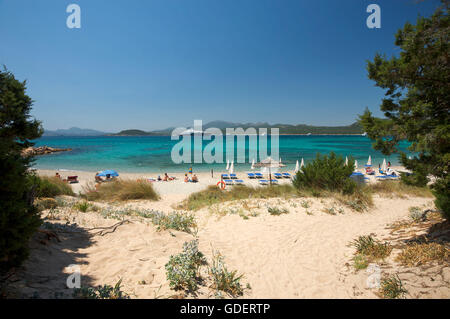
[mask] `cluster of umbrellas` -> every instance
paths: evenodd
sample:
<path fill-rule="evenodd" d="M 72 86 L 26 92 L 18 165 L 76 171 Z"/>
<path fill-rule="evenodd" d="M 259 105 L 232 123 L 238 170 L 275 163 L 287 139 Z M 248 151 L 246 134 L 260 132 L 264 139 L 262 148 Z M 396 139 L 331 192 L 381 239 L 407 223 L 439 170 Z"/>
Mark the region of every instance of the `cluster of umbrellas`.
<path fill-rule="evenodd" d="M 251 170 L 254 170 L 256 168 L 268 168 L 270 173 L 270 169 L 276 169 L 287 166 L 282 164 L 281 157 L 279 160 L 275 160 L 269 157 L 255 164 L 255 159 L 252 160 L 251 166 Z M 234 172 L 234 161 L 227 160 L 226 170 L 231 174 L 235 173 Z M 297 173 L 301 168 L 305 166 L 303 157 L 300 163 L 297 159 L 294 172 Z M 372 167 L 372 160 L 370 155 L 369 155 L 367 163 L 364 167 Z M 385 158 L 383 161 L 381 168 L 384 171 L 386 171 L 387 166 Z M 354 165 L 355 171 L 358 169 L 358 163 L 355 159 Z M 345 165 L 348 165 L 348 158 L 346 155 L 345 161 Z"/>

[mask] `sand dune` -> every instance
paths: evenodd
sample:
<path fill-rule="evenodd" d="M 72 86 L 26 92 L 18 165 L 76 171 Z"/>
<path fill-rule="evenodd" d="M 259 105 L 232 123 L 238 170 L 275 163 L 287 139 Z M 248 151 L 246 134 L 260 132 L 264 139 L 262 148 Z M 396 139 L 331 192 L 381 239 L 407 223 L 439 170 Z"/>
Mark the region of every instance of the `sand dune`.
<path fill-rule="evenodd" d="M 349 242 L 361 235 L 375 234 L 381 238 L 388 234 L 387 225 L 408 217 L 408 208 L 414 206 L 431 205 L 431 198 L 381 198 L 375 195 L 373 208 L 367 213 L 358 213 L 346 208 L 336 215 L 328 215 L 323 209 L 337 204 L 331 199 L 303 198 L 284 200 L 274 199 L 247 201 L 246 205 L 255 207 L 256 215 L 245 219 L 237 214 L 217 215 L 207 207 L 194 213 L 198 223 L 199 248 L 210 259 L 213 249 L 221 252 L 229 268 L 244 274 L 243 284 L 251 284 L 251 289 L 246 289 L 243 298 L 377 298 L 375 289 L 366 288 L 365 281 L 368 275 L 363 272 L 356 274 L 350 265 L 355 249 L 348 246 Z M 18 280 L 16 284 L 22 295 L 30 296 L 37 290 L 42 297 L 51 297 L 56 291 L 69 298 L 71 291 L 64 286 L 68 275 L 64 268 L 71 264 L 81 264 L 82 284 L 93 286 L 107 284 L 113 285 L 122 277 L 123 290 L 135 298 L 167 298 L 176 294 L 168 285 L 164 266 L 171 255 L 181 252 L 183 242 L 194 239 L 193 235 L 177 231 L 157 231 L 155 225 L 136 218 L 130 218 L 130 223 L 123 224 L 113 232 L 101 235 L 91 228 L 115 225 L 117 220 L 104 218 L 95 212 L 83 213 L 64 210 L 48 221 L 53 224 L 76 224 L 77 233 L 61 233 L 61 243 L 51 240 L 46 246 L 33 240 L 31 257 L 25 264 L 25 279 Z M 202 182 L 194 186 L 176 181 L 168 183 L 155 183 L 155 187 L 161 193 L 163 200 L 157 202 L 145 201 L 134 201 L 114 206 L 131 206 L 168 212 L 191 192 L 205 186 Z M 269 206 L 285 207 L 290 213 L 272 217 L 267 211 Z M 431 292 L 430 297 L 449 298 L 450 294 L 448 286 Z M 214 298 L 213 290 L 201 286 L 197 298 Z M 224 209 L 235 207 L 244 203 L 232 202 L 222 205 Z M 310 202 L 309 215 L 300 203 L 306 200 Z M 414 297 L 414 285 L 406 280 L 410 295 Z M 450 273 L 447 266 L 443 281 L 448 282 Z M 207 176 L 201 176 L 201 180 L 207 180 Z"/>

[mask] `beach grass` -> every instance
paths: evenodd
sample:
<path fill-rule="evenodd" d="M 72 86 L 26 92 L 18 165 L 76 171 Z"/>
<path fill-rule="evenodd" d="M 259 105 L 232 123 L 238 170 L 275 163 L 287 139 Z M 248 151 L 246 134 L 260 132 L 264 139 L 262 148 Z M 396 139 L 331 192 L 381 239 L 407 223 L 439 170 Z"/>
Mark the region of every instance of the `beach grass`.
<path fill-rule="evenodd" d="M 60 179 L 56 177 L 40 176 L 36 175 L 32 177 L 32 182 L 36 187 L 36 197 L 45 198 L 53 198 L 57 196 L 64 195 L 74 196 L 75 195 L 70 185 Z"/>
<path fill-rule="evenodd" d="M 388 242 L 382 243 L 374 238 L 370 235 L 366 236 L 360 236 L 349 244 L 356 248 L 357 255 L 354 259 L 354 265 L 357 270 L 363 268 L 363 265 L 367 266 L 369 262 L 384 259 L 389 256 L 392 250 L 392 247 Z"/>
<path fill-rule="evenodd" d="M 189 210 L 198 210 L 204 207 L 211 206 L 211 205 L 229 201 L 238 200 L 260 198 L 266 199 L 267 198 L 282 197 L 286 198 L 300 196 L 302 194 L 291 185 L 286 184 L 284 185 L 277 185 L 261 187 L 253 187 L 241 185 L 237 185 L 228 190 L 222 190 L 216 186 L 210 186 L 205 190 L 191 194 L 181 205 L 181 208 Z"/>
<path fill-rule="evenodd" d="M 391 276 L 386 278 L 382 280 L 381 284 L 380 291 L 379 291 L 382 297 L 386 299 L 397 299 L 403 297 L 407 292 L 407 291 L 403 286 L 403 284 L 398 275 L 393 275 Z"/>
<path fill-rule="evenodd" d="M 419 187 L 411 185 L 408 185 L 400 181 L 381 181 L 367 186 L 368 190 L 374 193 L 379 194 L 391 196 L 403 197 L 407 196 L 432 198 L 433 196 L 431 190 L 427 187 Z"/>
<path fill-rule="evenodd" d="M 83 196 L 88 200 L 93 201 L 97 200 L 110 201 L 121 201 L 142 199 L 158 201 L 160 197 L 154 189 L 151 183 L 140 180 L 129 180 L 119 179 L 109 182 L 100 184 L 96 189 L 92 184 L 84 187 L 85 194 Z"/>

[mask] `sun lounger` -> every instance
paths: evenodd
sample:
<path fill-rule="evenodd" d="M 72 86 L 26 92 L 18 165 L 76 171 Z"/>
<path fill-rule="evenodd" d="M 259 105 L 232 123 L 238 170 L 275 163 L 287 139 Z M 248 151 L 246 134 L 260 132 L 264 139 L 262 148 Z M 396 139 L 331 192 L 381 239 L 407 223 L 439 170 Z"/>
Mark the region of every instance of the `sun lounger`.
<path fill-rule="evenodd" d="M 278 184 L 278 180 L 274 179 L 272 179 L 271 182 L 273 184 Z"/>
<path fill-rule="evenodd" d="M 244 181 L 239 179 L 238 179 L 234 180 L 234 182 L 235 186 L 237 183 L 237 185 L 241 185 L 244 184 Z"/>
<path fill-rule="evenodd" d="M 229 178 L 228 174 L 223 174 L 221 175 L 222 179 L 229 179 Z"/>
<path fill-rule="evenodd" d="M 283 177 L 286 178 L 291 178 L 291 174 L 289 173 L 282 173 Z"/>
<path fill-rule="evenodd" d="M 233 180 L 229 179 L 224 179 L 226 180 L 222 180 L 224 181 L 226 185 L 233 185 Z"/>
<path fill-rule="evenodd" d="M 229 174 L 229 177 L 232 179 L 237 179 L 237 178 L 236 174 Z"/>
<path fill-rule="evenodd" d="M 247 173 L 248 177 L 248 178 L 253 179 L 255 178 L 255 174 L 253 173 Z"/>
<path fill-rule="evenodd" d="M 71 184 L 74 183 L 78 183 L 78 176 L 68 176 L 67 178 L 67 182 Z"/>
<path fill-rule="evenodd" d="M 259 184 L 262 185 L 268 185 L 269 182 L 266 180 L 259 180 Z"/>
<path fill-rule="evenodd" d="M 260 173 L 255 173 L 255 177 L 258 178 L 263 178 L 263 175 Z"/>
<path fill-rule="evenodd" d="M 283 177 L 281 173 L 274 173 L 273 176 L 274 174 L 275 178 L 279 179 Z"/>

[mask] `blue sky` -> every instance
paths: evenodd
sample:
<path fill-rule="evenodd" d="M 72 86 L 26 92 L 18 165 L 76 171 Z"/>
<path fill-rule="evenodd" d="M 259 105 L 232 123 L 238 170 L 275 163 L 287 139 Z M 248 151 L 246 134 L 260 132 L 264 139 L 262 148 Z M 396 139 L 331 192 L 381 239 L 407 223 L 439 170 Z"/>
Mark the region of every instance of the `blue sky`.
<path fill-rule="evenodd" d="M 0 61 L 21 80 L 27 79 L 29 95 L 35 100 L 33 115 L 42 121 L 46 129 L 66 128 L 74 126 L 110 131 L 132 128 L 148 130 L 192 124 L 194 119 L 242 122 L 258 122 L 324 125 L 344 125 L 352 123 L 367 105 L 377 115 L 383 92 L 367 79 L 366 62 L 379 51 L 391 55 L 399 53 L 394 44 L 394 34 L 406 21 L 415 22 L 418 15 L 429 16 L 439 4 L 438 0 L 419 2 L 415 0 L 314 0 L 160 0 L 156 1 L 124 0 L 0 0 Z M 68 29 L 66 25 L 66 6 L 76 2 L 81 8 L 82 29 Z M 381 6 L 381 29 L 368 29 L 366 8 L 371 2 Z"/>

